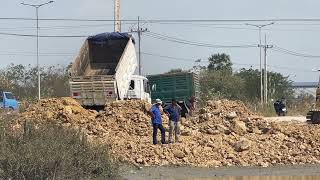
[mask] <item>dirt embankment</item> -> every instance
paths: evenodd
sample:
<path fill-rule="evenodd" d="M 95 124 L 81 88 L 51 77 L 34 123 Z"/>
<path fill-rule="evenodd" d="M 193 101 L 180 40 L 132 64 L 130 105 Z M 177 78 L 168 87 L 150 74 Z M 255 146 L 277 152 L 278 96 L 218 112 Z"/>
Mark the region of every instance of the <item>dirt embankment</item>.
<path fill-rule="evenodd" d="M 84 109 L 75 101 L 69 98 L 43 100 L 35 104 L 18 117 L 14 128 L 19 128 L 26 120 L 38 123 L 54 122 L 68 128 L 79 128 L 93 140 L 97 140 L 110 145 L 111 152 L 121 160 L 140 166 L 187 165 L 202 167 L 241 166 L 268 166 L 290 164 L 320 164 L 320 126 L 299 123 L 277 122 L 269 122 L 251 112 L 241 102 L 224 100 L 207 102 L 207 106 L 199 111 L 197 115 L 188 119 L 183 119 L 182 134 L 182 143 L 163 145 L 152 145 L 152 131 L 150 118 L 147 112 L 152 105 L 142 101 L 120 101 L 107 104 L 104 112 L 100 113 Z M 167 128 L 168 119 L 164 115 L 164 123 Z"/>

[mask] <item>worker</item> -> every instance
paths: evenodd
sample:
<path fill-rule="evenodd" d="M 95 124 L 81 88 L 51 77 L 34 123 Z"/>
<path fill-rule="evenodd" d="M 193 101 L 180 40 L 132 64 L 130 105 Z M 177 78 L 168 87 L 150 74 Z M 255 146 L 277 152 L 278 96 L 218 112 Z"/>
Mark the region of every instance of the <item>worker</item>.
<path fill-rule="evenodd" d="M 181 112 L 182 108 L 178 105 L 176 100 L 174 99 L 173 98 L 171 104 L 167 106 L 164 108 L 164 112 L 169 116 L 169 143 L 172 143 L 172 138 L 174 132 L 175 135 L 175 142 L 180 142 L 179 138 L 180 134 L 180 130 L 181 116 Z"/>
<path fill-rule="evenodd" d="M 152 107 L 150 111 L 151 117 L 152 117 L 153 133 L 153 143 L 154 145 L 158 144 L 157 138 L 157 134 L 159 128 L 161 132 L 161 140 L 162 144 L 166 144 L 165 139 L 165 130 L 162 124 L 161 108 L 162 102 L 160 99 L 156 99 L 156 102 Z"/>

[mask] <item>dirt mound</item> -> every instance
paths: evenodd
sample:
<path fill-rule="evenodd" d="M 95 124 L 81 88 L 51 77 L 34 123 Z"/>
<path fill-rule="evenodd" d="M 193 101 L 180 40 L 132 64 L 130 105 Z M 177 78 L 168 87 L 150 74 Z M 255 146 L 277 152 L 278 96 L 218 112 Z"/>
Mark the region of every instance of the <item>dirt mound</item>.
<path fill-rule="evenodd" d="M 209 101 L 205 107 L 198 112 L 200 113 L 188 119 L 182 119 L 182 143 L 171 144 L 167 145 L 152 145 L 152 129 L 150 117 L 147 112 L 150 110 L 151 105 L 143 101 L 118 101 L 106 105 L 105 111 L 100 113 L 84 109 L 75 101 L 69 98 L 43 100 L 34 105 L 19 116 L 18 121 L 20 124 L 25 120 L 31 120 L 38 123 L 44 123 L 51 120 L 64 126 L 84 129 L 91 139 L 101 141 L 110 145 L 111 152 L 120 159 L 138 165 L 187 165 L 207 167 L 226 166 L 265 166 L 287 164 L 295 164 L 320 163 L 320 127 L 312 125 L 300 124 L 268 122 L 263 120 L 248 110 L 243 103 L 236 101 L 220 100 L 222 101 Z M 164 116 L 164 126 L 167 128 L 168 118 Z"/>
<path fill-rule="evenodd" d="M 53 120 L 59 123 L 70 124 L 84 124 L 89 121 L 94 121 L 97 114 L 97 112 L 84 109 L 78 102 L 71 98 L 60 98 L 44 99 L 28 108 L 26 111 L 20 114 L 18 120 L 22 120 L 26 119 L 41 123 L 41 122 L 45 122 L 49 120 Z"/>
<path fill-rule="evenodd" d="M 213 135 L 221 133 L 229 135 L 232 132 L 241 135 L 248 133 L 253 133 L 251 132 L 259 133 L 261 128 L 261 124 L 266 123 L 262 119 L 262 117 L 256 115 L 249 110 L 242 102 L 238 101 L 222 100 L 217 101 L 208 101 L 206 106 L 199 111 L 199 115 L 191 118 L 193 120 L 185 122 L 185 126 L 190 130 L 190 129 L 194 130 L 198 129 L 200 132 L 209 134 Z"/>

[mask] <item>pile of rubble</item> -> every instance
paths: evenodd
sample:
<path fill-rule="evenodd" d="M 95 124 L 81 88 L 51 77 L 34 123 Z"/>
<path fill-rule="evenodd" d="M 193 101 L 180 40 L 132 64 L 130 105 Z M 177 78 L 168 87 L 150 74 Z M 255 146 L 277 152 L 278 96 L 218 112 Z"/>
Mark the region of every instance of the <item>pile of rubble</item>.
<path fill-rule="evenodd" d="M 109 144 L 111 152 L 121 160 L 138 165 L 150 166 L 167 165 L 186 165 L 206 167 L 231 166 L 266 166 L 286 164 L 307 164 L 320 163 L 320 127 L 315 125 L 311 125 L 299 123 L 286 123 L 268 122 L 249 111 L 242 102 L 224 100 L 218 101 L 209 101 L 206 107 L 199 110 L 199 113 L 187 119 L 182 119 L 182 143 L 177 143 L 165 145 L 152 145 L 152 130 L 149 112 L 151 105 L 143 101 L 119 101 L 107 104 L 103 112 L 99 112 L 83 109 L 75 100 L 67 98 L 44 100 L 34 105 L 25 112 L 20 115 L 18 119 L 18 124 L 27 119 L 39 123 L 44 123 L 49 121 L 53 121 L 66 127 L 80 128 L 85 130 L 88 135 L 92 139 Z M 164 116 L 164 126 L 167 128 L 168 118 Z"/>
<path fill-rule="evenodd" d="M 85 124 L 89 122 L 94 122 L 98 113 L 92 110 L 87 110 L 81 107 L 81 106 L 78 102 L 71 98 L 65 97 L 67 98 L 60 98 L 44 99 L 28 108 L 26 111 L 20 114 L 18 120 L 18 124 L 26 120 L 30 120 L 36 123 L 46 123 L 47 121 L 51 121 L 68 126 L 81 124 Z"/>

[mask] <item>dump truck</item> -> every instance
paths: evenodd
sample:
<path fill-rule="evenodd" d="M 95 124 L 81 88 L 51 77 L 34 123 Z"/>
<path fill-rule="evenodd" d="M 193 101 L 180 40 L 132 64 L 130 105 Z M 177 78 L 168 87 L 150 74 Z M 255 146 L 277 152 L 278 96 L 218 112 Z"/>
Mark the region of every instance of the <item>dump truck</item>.
<path fill-rule="evenodd" d="M 199 79 L 197 74 L 192 72 L 180 72 L 178 73 L 169 73 L 154 75 L 148 75 L 147 78 L 149 80 L 149 84 L 151 95 L 151 99 L 154 103 L 154 100 L 159 98 L 163 101 L 165 106 L 171 103 L 172 99 L 176 99 L 178 103 L 182 108 L 182 116 L 185 117 L 189 114 L 192 104 L 191 99 L 199 99 Z"/>
<path fill-rule="evenodd" d="M 314 124 L 320 124 L 320 78 L 318 84 L 316 91 L 316 101 L 314 105 L 313 109 L 308 112 L 306 117 L 307 121 L 308 122 Z"/>
<path fill-rule="evenodd" d="M 112 32 L 114 33 L 104 33 L 88 37 L 84 43 L 69 72 L 69 79 L 71 96 L 79 102 L 83 107 L 103 107 L 108 102 L 127 99 L 142 99 L 150 101 L 150 95 L 145 91 L 144 84 L 147 84 L 147 79 L 140 76 L 133 76 L 134 73 L 137 67 L 137 60 L 135 48 L 135 43 L 134 39 L 130 34 L 126 33 Z M 130 89 L 130 84 L 136 83 L 136 86 Z"/>

